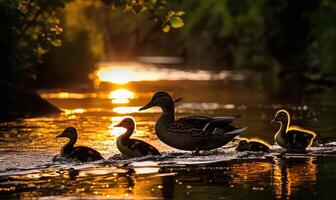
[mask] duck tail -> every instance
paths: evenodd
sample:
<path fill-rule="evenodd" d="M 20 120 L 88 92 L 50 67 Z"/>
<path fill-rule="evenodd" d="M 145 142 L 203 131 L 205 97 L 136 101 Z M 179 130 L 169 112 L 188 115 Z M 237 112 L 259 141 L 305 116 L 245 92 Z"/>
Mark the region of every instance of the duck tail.
<path fill-rule="evenodd" d="M 238 127 L 240 128 L 235 128 L 237 129 L 224 133 L 227 135 L 232 135 L 237 134 L 237 135 L 241 132 L 245 131 L 247 128 L 248 127 Z"/>
<path fill-rule="evenodd" d="M 210 133 L 210 134 L 214 133 L 216 128 L 219 128 L 224 129 L 233 122 L 236 118 L 236 117 L 231 116 L 229 117 L 215 117 L 214 120 L 211 121 L 206 124 L 203 129 L 203 132 Z"/>
<path fill-rule="evenodd" d="M 224 135 L 230 136 L 234 136 L 233 137 L 237 135 L 243 131 L 247 129 L 247 127 L 239 127 L 241 128 L 236 128 L 236 129 L 226 132 L 225 131 Z M 213 134 L 218 134 L 216 133 L 220 134 L 222 134 L 224 133 L 221 131 L 218 130 L 220 129 L 215 128 L 215 131 L 214 129 Z"/>
<path fill-rule="evenodd" d="M 178 103 L 184 99 L 180 97 L 180 98 L 175 99 L 174 102 L 175 104 Z"/>
<path fill-rule="evenodd" d="M 242 117 L 244 115 L 238 114 L 237 115 L 233 115 L 230 117 L 233 117 L 237 119 Z"/>

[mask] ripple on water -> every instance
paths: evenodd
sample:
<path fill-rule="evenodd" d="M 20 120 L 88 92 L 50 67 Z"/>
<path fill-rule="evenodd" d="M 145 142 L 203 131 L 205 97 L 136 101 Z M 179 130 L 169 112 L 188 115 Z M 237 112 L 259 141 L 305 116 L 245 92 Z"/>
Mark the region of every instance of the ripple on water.
<path fill-rule="evenodd" d="M 336 157 L 336 142 L 332 142 L 317 146 L 313 146 L 307 149 L 307 151 L 302 153 L 292 152 L 288 152 L 277 145 L 272 145 L 269 153 L 257 152 L 236 152 L 234 143 L 220 149 L 204 152 L 197 156 L 193 155 L 192 153 L 180 151 L 168 152 L 163 152 L 161 156 L 149 156 L 129 158 L 120 154 L 117 154 L 105 160 L 85 163 L 78 162 L 74 160 L 65 158 L 58 155 L 55 156 L 41 152 L 8 152 L 1 157 L 0 172 L 0 176 L 7 175 L 11 175 L 11 172 L 21 174 L 25 172 L 30 173 L 30 170 L 49 169 L 57 168 L 68 169 L 76 169 L 76 170 L 94 167 L 100 168 L 104 166 L 115 167 L 144 168 L 175 167 L 181 167 L 204 166 L 231 161 L 235 161 L 262 160 L 278 157 L 293 158 L 327 157 Z"/>
<path fill-rule="evenodd" d="M 270 153 L 248 152 L 236 152 L 233 144 L 215 151 L 209 151 L 196 157 L 188 152 L 177 151 L 171 152 L 163 152 L 161 156 L 150 156 L 130 158 L 117 154 L 105 160 L 86 163 L 80 163 L 70 159 L 65 159 L 56 155 L 51 162 L 52 156 L 47 154 L 45 162 L 29 168 L 14 166 L 5 170 L 0 173 L 0 194 L 20 193 L 30 191 L 29 195 L 33 196 L 64 197 L 76 197 L 83 195 L 87 198 L 94 193 L 94 198 L 120 198 L 127 194 L 134 198 L 151 198 L 163 194 L 157 190 L 169 190 L 171 181 L 175 184 L 183 186 L 187 190 L 191 190 L 195 187 L 217 181 L 224 181 L 231 188 L 243 188 L 255 191 L 266 190 L 274 186 L 275 195 L 280 198 L 291 195 L 302 187 L 309 189 L 315 186 L 317 169 L 314 160 L 319 157 L 335 157 L 335 143 L 328 143 L 322 146 L 317 146 L 309 148 L 306 153 L 294 153 L 286 152 L 278 146 L 272 146 Z M 42 156 L 37 153 L 20 161 L 34 160 L 33 156 Z M 12 158 L 25 156 L 12 153 Z M 33 193 L 38 190 L 40 194 Z"/>

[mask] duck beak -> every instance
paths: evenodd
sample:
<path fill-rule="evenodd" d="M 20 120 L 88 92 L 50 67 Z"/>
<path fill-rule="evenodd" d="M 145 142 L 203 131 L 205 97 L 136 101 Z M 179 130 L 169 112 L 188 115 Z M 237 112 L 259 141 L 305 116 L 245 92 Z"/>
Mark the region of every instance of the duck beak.
<path fill-rule="evenodd" d="M 145 110 L 150 108 L 156 105 L 153 105 L 152 101 L 151 100 L 148 104 L 140 108 L 139 111 Z"/>
<path fill-rule="evenodd" d="M 270 123 L 272 123 L 276 122 L 276 119 L 275 118 L 271 120 Z"/>
<path fill-rule="evenodd" d="M 119 123 L 113 126 L 114 127 L 123 127 L 122 124 L 122 122 Z"/>
<path fill-rule="evenodd" d="M 184 99 L 182 98 L 178 98 L 174 100 L 174 103 L 178 103 Z"/>
<path fill-rule="evenodd" d="M 62 132 L 62 133 L 56 136 L 56 138 L 60 138 L 64 137 L 64 133 L 66 132 Z"/>

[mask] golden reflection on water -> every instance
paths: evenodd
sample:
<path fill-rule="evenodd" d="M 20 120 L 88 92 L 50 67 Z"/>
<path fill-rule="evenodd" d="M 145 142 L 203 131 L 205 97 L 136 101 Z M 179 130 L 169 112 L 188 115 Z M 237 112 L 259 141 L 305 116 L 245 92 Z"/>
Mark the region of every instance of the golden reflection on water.
<path fill-rule="evenodd" d="M 241 163 L 233 164 L 232 167 L 232 174 L 234 174 L 231 184 L 236 185 L 234 184 L 239 184 L 246 188 L 250 186 L 252 186 L 246 181 L 251 181 L 262 180 L 259 182 L 268 182 L 262 179 L 266 178 L 265 177 L 265 174 L 269 174 L 273 169 L 273 167 L 272 163 L 266 162 L 244 162 L 246 163 Z M 262 186 L 258 189 L 263 189 Z M 257 189 L 255 188 L 257 187 L 253 188 L 251 189 Z"/>
<path fill-rule="evenodd" d="M 115 66 L 112 68 L 102 68 L 97 71 L 96 74 L 98 77 L 100 81 L 111 82 L 117 84 L 125 84 L 131 81 L 137 80 L 137 76 L 136 75 L 132 69 L 126 68 L 122 66 Z"/>
<path fill-rule="evenodd" d="M 273 181 L 275 192 L 277 199 L 291 199 L 292 195 L 297 191 L 303 187 L 306 187 L 302 190 L 307 190 L 307 188 L 311 188 L 315 185 L 317 177 L 317 167 L 314 162 L 314 158 L 310 157 L 311 158 L 304 158 L 296 160 L 292 160 L 284 158 L 274 158 L 275 164 L 273 176 Z"/>
<path fill-rule="evenodd" d="M 77 99 L 82 99 L 86 97 L 86 95 L 81 93 L 77 93 L 63 92 L 60 92 L 56 93 L 43 93 L 40 95 L 44 98 L 49 99 L 53 98 L 62 99 L 70 99 L 68 98 Z"/>
<path fill-rule="evenodd" d="M 229 77 L 239 80 L 243 80 L 245 77 L 241 74 L 233 74 L 228 71 L 222 71 L 218 73 L 213 73 L 209 71 L 202 70 L 186 71 L 179 70 L 171 68 L 157 67 L 149 65 L 144 65 L 139 63 L 125 62 L 111 62 L 107 63 L 101 63 L 100 68 L 90 75 L 90 76 L 94 81 L 97 88 L 101 82 L 108 82 L 116 84 L 126 84 L 130 82 L 146 81 L 173 80 L 195 80 L 199 81 L 201 80 L 205 81 L 210 80 L 221 80 L 225 79 Z"/>
<path fill-rule="evenodd" d="M 152 198 L 156 196 L 159 197 L 162 195 L 157 191 L 160 185 L 162 185 L 162 177 L 154 176 L 148 176 L 140 175 L 130 168 L 128 171 L 122 172 L 111 173 L 109 169 L 107 169 L 97 174 L 94 169 L 93 172 L 88 172 L 86 173 L 98 175 L 96 179 L 91 180 L 87 181 L 90 187 L 88 191 L 87 187 L 79 188 L 75 191 L 79 194 L 92 193 L 90 194 L 99 195 L 95 197 L 103 196 L 109 198 L 118 199 L 123 198 L 127 198 L 134 199 L 132 198 L 141 199 Z M 108 181 L 105 180 L 108 179 Z"/>
<path fill-rule="evenodd" d="M 120 89 L 110 92 L 110 93 L 108 97 L 110 98 L 108 99 L 112 99 L 112 103 L 117 104 L 126 104 L 130 102 L 130 100 L 134 99 L 136 97 L 135 93 L 130 91 L 126 89 Z"/>
<path fill-rule="evenodd" d="M 99 168 L 89 168 L 78 170 L 79 169 L 57 170 L 35 171 L 28 175 L 22 174 L 12 175 L 11 179 L 15 181 L 14 185 L 3 185 L 3 188 L 0 187 L 0 192 L 9 192 L 20 191 L 19 195 L 22 198 L 33 198 L 45 196 L 61 198 L 62 197 L 75 198 L 85 197 L 85 199 L 109 198 L 116 199 L 133 198 L 138 199 L 161 198 L 163 179 L 162 177 L 149 174 L 139 174 L 131 169 L 124 169 L 112 167 L 101 167 Z M 56 187 L 58 192 L 54 193 L 49 189 Z M 26 188 L 23 190 L 20 188 Z M 61 194 L 63 196 L 57 196 Z"/>
<path fill-rule="evenodd" d="M 113 108 L 113 112 L 115 112 L 119 114 L 126 114 L 137 113 L 139 110 L 140 106 L 124 106 L 120 107 L 117 107 Z"/>
<path fill-rule="evenodd" d="M 86 112 L 86 110 L 82 108 L 78 108 L 74 109 L 64 109 L 64 113 L 65 115 L 78 114 Z"/>

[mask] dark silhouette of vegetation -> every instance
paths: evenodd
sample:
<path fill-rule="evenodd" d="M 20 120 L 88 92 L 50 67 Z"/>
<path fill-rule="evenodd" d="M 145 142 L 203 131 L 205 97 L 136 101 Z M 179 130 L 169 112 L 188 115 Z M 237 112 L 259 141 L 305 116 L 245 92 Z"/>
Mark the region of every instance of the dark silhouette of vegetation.
<path fill-rule="evenodd" d="M 1 31 L 0 35 L 1 55 L 0 60 L 4 67 L 0 80 L 6 81 L 18 85 L 27 87 L 29 79 L 35 79 L 35 67 L 42 62 L 42 56 L 46 53 L 53 47 L 58 47 L 62 45 L 62 35 L 63 29 L 61 25 L 62 10 L 70 0 L 0 0 L 0 7 Z M 162 29 L 167 32 L 170 28 L 179 28 L 183 26 L 183 22 L 181 17 L 184 13 L 180 11 L 176 12 L 171 10 L 163 12 L 166 7 L 167 2 L 163 0 L 102 0 L 106 7 L 110 7 L 112 10 L 119 9 L 125 12 L 137 13 L 148 12 L 151 18 L 159 23 Z M 76 37 L 79 41 L 83 37 L 83 33 L 78 33 Z M 81 63 L 70 63 L 74 66 Z M 92 4 L 98 3 L 95 1 L 91 1 Z M 69 49 L 74 46 L 68 45 Z M 79 49 L 81 44 L 77 43 Z M 60 53 L 59 51 L 55 50 L 55 53 Z"/>
<path fill-rule="evenodd" d="M 0 79 L 1 80 L 10 82 L 20 86 L 27 86 L 27 79 L 34 76 L 32 69 L 35 64 L 41 61 L 41 55 L 48 50 L 49 46 L 61 46 L 60 36 L 63 29 L 59 25 L 59 20 L 56 16 L 58 10 L 63 8 L 67 0 L 23 1 L 21 0 L 0 0 L 0 18 L 1 22 L 0 43 L 1 48 L 0 53 L 1 54 L 0 61 L 3 67 Z"/>
<path fill-rule="evenodd" d="M 2 48 L 1 61 L 5 63 L 1 79 L 22 84 L 29 78 L 38 78 L 37 83 L 49 82 L 51 86 L 58 86 L 74 80 L 73 74 L 76 74 L 76 82 L 87 82 L 87 73 L 92 71 L 96 62 L 100 60 L 133 60 L 140 55 L 160 55 L 181 56 L 186 58 L 188 64 L 197 65 L 209 65 L 217 69 L 239 69 L 276 70 L 282 76 L 293 75 L 307 81 L 334 86 L 336 71 L 334 67 L 336 60 L 333 54 L 336 42 L 336 26 L 334 21 L 336 10 L 336 3 L 331 0 L 324 0 L 270 1 L 262 0 L 254 1 L 250 0 L 230 1 L 223 0 L 191 1 L 169 1 L 169 7 L 175 10 L 185 10 L 187 14 L 180 11 L 174 11 L 167 9 L 167 1 L 161 0 L 138 0 L 69 1 L 65 0 L 47 1 L 1 0 L 1 12 L 3 23 L 1 34 L 1 44 Z M 166 32 L 172 28 L 179 28 L 184 25 L 183 29 L 163 34 L 161 30 Z M 75 22 L 67 23 L 72 17 Z M 140 12 L 143 15 L 133 15 Z M 182 14 L 185 22 L 182 21 Z"/>
<path fill-rule="evenodd" d="M 31 80 L 37 78 L 36 85 L 59 87 L 68 83 L 87 82 L 88 72 L 93 71 L 96 61 L 105 60 L 132 60 L 141 55 L 157 55 L 182 56 L 190 64 L 198 66 L 207 65 L 214 69 L 245 69 L 278 71 L 282 78 L 289 76 L 305 81 L 335 87 L 336 59 L 333 54 L 336 49 L 336 2 L 332 0 L 276 0 L 272 1 L 262 0 L 249 0 L 231 1 L 227 0 L 187 1 L 175 1 L 155 0 L 116 0 L 86 1 L 64 0 L 0 0 L 0 61 L 2 66 L 0 80 L 25 88 L 30 88 Z M 184 26 L 178 31 L 172 30 Z M 143 15 L 133 15 L 140 12 Z"/>
<path fill-rule="evenodd" d="M 250 0 L 230 1 L 206 0 L 208 1 L 170 1 L 170 5 L 176 10 L 185 10 L 184 25 L 182 29 L 164 34 L 159 31 L 161 27 L 147 21 L 148 15 L 131 16 L 126 13 L 110 12 L 102 6 L 87 6 L 84 13 L 85 19 L 93 28 L 87 30 L 95 33 L 95 38 L 100 37 L 102 42 L 100 58 L 111 60 L 132 60 L 141 55 L 158 55 L 181 56 L 186 58 L 188 64 L 199 66 L 210 65 L 214 69 L 238 69 L 271 70 L 278 72 L 282 77 L 287 76 L 298 78 L 305 81 L 331 86 L 335 85 L 335 77 L 336 71 L 334 66 L 336 62 L 333 53 L 335 49 L 335 32 L 336 26 L 334 21 L 335 15 L 335 2 L 331 0 L 318 1 L 314 0 L 282 1 L 278 0 L 272 1 L 261 0 L 255 1 Z"/>
<path fill-rule="evenodd" d="M 54 86 L 59 86 L 60 83 L 69 81 L 73 82 L 82 81 L 89 73 L 97 60 L 90 50 L 87 33 L 82 31 L 76 32 L 73 38 L 67 40 L 62 49 L 52 48 L 62 46 L 63 32 L 62 22 L 63 10 L 71 0 L 0 0 L 0 62 L 2 66 L 0 77 L 0 84 L 2 91 L 9 98 L 3 98 L 0 100 L 2 116 L 18 117 L 25 116 L 35 116 L 36 113 L 47 113 L 60 111 L 46 102 L 37 95 L 31 87 L 31 82 L 39 75 L 39 83 L 44 83 L 51 77 L 58 80 Z M 179 28 L 183 26 L 182 16 L 185 12 L 168 10 L 166 8 L 167 2 L 163 0 L 102 0 L 105 7 L 109 7 L 113 10 L 119 9 L 125 12 L 137 13 L 148 12 L 151 18 L 159 23 L 162 30 L 168 32 L 170 28 Z M 30 102 L 30 106 L 19 106 L 21 105 L 27 105 L 22 102 Z M 98 1 L 91 1 L 90 4 L 96 4 Z M 51 49 L 51 54 L 46 53 Z M 75 51 L 80 53 L 74 55 Z M 37 106 L 40 104 L 46 106 Z M 42 61 L 47 61 L 46 64 Z M 60 60 L 58 56 L 62 57 Z"/>

